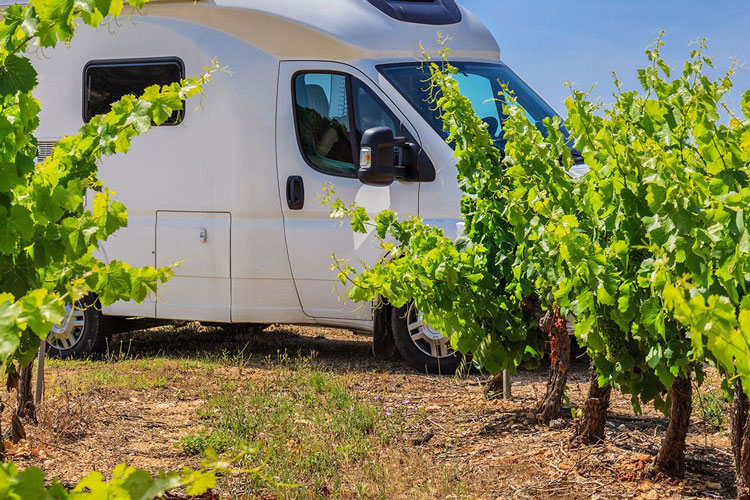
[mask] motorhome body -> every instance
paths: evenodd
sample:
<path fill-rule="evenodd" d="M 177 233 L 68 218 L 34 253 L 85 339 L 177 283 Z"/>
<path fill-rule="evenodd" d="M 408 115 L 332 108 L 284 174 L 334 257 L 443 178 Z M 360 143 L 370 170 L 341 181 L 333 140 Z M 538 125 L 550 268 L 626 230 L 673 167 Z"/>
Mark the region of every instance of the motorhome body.
<path fill-rule="evenodd" d="M 402 216 L 417 215 L 455 237 L 461 229 L 455 162 L 435 114 L 423 101 L 424 73 L 418 66 L 424 50 L 434 57 L 439 49 L 438 32 L 450 38 L 451 58 L 460 65 L 463 82 L 480 114 L 499 137 L 501 110 L 495 102 L 497 79 L 509 79 L 528 104 L 524 105 L 536 121 L 553 112 L 500 62 L 499 46 L 487 29 L 470 11 L 451 0 L 408 1 L 404 0 L 217 0 L 207 2 L 155 1 L 137 13 L 93 30 L 82 26 L 70 46 L 58 48 L 33 61 L 40 74 L 37 95 L 42 102 L 41 124 L 37 132 L 43 154 L 61 137 L 75 132 L 91 115 L 101 111 L 125 92 L 199 72 L 215 57 L 232 72 L 213 79 L 202 97 L 187 101 L 185 114 L 135 140 L 129 153 L 103 160 L 99 177 L 128 208 L 129 225 L 99 249 L 104 260 L 121 259 L 133 265 L 167 265 L 182 260 L 173 278 L 145 303 L 121 302 L 104 308 L 102 312 L 76 311 L 51 340 L 61 354 L 79 354 L 101 343 L 108 331 L 94 331 L 86 319 L 92 314 L 232 324 L 296 323 L 338 326 L 372 334 L 376 324 L 400 323 L 386 330 L 409 337 L 411 352 L 401 352 L 417 366 L 448 371 L 455 360 L 446 338 L 423 324 L 417 310 L 375 321 L 373 309 L 345 301 L 330 266 L 332 254 L 353 261 L 375 262 L 383 252 L 371 236 L 359 235 L 329 217 L 329 209 L 315 199 L 328 183 L 346 203 L 355 201 L 372 213 L 388 208 Z M 367 128 L 385 126 L 417 145 L 426 172 L 382 186 L 365 185 L 358 178 L 360 141 Z"/>

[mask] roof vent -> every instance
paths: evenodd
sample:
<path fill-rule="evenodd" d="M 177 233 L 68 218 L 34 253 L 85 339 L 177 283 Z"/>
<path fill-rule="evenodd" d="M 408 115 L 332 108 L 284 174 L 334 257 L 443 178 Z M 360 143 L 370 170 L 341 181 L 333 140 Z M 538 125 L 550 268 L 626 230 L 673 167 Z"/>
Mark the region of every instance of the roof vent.
<path fill-rule="evenodd" d="M 462 16 L 455 0 L 367 0 L 373 5 L 380 10 L 391 17 L 404 22 L 437 25 L 455 24 L 462 20 Z"/>

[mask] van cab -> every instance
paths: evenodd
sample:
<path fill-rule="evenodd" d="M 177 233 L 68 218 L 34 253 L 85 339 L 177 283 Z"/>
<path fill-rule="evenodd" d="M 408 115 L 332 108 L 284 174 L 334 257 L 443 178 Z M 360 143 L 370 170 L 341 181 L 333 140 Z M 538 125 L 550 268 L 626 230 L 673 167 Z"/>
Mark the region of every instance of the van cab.
<path fill-rule="evenodd" d="M 231 71 L 212 80 L 203 96 L 187 101 L 185 111 L 133 141 L 130 153 L 104 159 L 99 177 L 128 209 L 129 225 L 99 248 L 102 260 L 120 259 L 137 266 L 163 266 L 182 260 L 172 279 L 144 303 L 122 302 L 100 309 L 94 296 L 70 308 L 69 316 L 47 339 L 54 353 L 65 356 L 82 355 L 103 347 L 116 325 L 133 318 L 233 325 L 312 324 L 346 328 L 374 336 L 374 353 L 381 358 L 392 355 L 395 348 L 420 371 L 451 373 L 460 363 L 446 336 L 428 326 L 413 307 L 398 309 L 348 303 L 330 268 L 332 254 L 351 261 L 375 262 L 384 255 L 372 235 L 354 234 L 349 227 L 329 218 L 329 209 L 316 199 L 328 183 L 345 203 L 355 201 L 373 214 L 388 208 L 405 217 L 416 215 L 455 238 L 462 229 L 454 155 L 426 87 L 427 69 L 420 64 L 422 48 L 435 57 L 439 49 L 438 32 L 449 37 L 450 54 L 462 92 L 469 97 L 498 145 L 502 149 L 502 82 L 509 87 L 535 123 L 555 112 L 501 61 L 498 44 L 482 22 L 455 0 L 208 0 L 154 0 L 138 13 L 94 30 L 83 25 L 69 47 L 57 47 L 34 62 L 40 74 L 37 96 L 43 103 L 39 130 L 40 157 L 50 153 L 54 143 L 127 94 L 196 74 L 215 57 Z M 399 152 L 390 171 L 361 152 L 385 145 Z"/>

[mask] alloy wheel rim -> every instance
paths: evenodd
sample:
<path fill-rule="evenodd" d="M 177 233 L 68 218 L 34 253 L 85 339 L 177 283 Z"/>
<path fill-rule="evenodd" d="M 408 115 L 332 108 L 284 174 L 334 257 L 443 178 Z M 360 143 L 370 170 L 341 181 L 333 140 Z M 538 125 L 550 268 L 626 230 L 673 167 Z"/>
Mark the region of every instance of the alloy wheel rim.
<path fill-rule="evenodd" d="M 62 351 L 71 349 L 77 345 L 83 337 L 83 333 L 85 326 L 85 314 L 79 303 L 75 306 L 71 305 L 65 305 L 65 316 L 62 322 L 52 328 L 47 338 L 47 342 L 50 346 Z"/>
<path fill-rule="evenodd" d="M 446 336 L 425 322 L 423 313 L 417 310 L 413 303 L 410 303 L 407 313 L 407 327 L 411 340 L 422 352 L 431 357 L 438 359 L 442 359 L 454 356 L 455 352 L 450 346 L 450 338 Z"/>

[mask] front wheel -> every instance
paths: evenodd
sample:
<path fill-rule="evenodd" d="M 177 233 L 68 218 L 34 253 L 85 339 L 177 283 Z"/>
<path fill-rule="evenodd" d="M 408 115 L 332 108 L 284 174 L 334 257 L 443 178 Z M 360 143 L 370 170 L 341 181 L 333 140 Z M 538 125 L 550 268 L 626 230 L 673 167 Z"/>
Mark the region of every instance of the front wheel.
<path fill-rule="evenodd" d="M 451 348 L 449 338 L 426 323 L 421 312 L 419 312 L 412 301 L 409 305 L 399 308 L 393 308 L 391 317 L 394 339 L 399 353 L 419 371 L 434 374 L 454 374 L 462 363 L 462 356 Z"/>
<path fill-rule="evenodd" d="M 111 333 L 106 327 L 105 318 L 102 314 L 100 301 L 93 295 L 89 295 L 73 304 L 65 305 L 66 312 L 65 317 L 61 323 L 53 327 L 47 338 L 49 356 L 65 358 L 71 357 L 81 358 L 91 354 L 104 351 Z"/>

